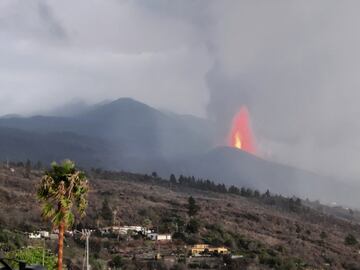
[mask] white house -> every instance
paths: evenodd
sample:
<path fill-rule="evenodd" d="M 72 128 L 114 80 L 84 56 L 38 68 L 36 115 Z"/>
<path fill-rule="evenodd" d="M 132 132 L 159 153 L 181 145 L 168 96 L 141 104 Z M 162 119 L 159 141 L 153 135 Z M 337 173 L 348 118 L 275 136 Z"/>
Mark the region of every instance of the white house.
<path fill-rule="evenodd" d="M 119 227 L 119 233 L 122 234 L 127 234 L 129 230 L 130 231 L 136 232 L 138 233 L 144 231 L 144 228 L 140 226 L 121 226 L 123 227 Z"/>
<path fill-rule="evenodd" d="M 105 227 L 98 230 L 103 234 L 108 234 L 114 231 L 113 230 L 112 228 L 114 227 Z"/>
<path fill-rule="evenodd" d="M 49 238 L 50 237 L 50 233 L 47 231 L 39 231 L 38 233 L 40 234 L 42 238 Z"/>
<path fill-rule="evenodd" d="M 37 232 L 34 232 L 29 234 L 29 239 L 41 239 L 41 234 Z"/>
<path fill-rule="evenodd" d="M 107 227 L 100 229 L 101 233 L 104 234 L 114 233 L 117 234 L 126 235 L 129 231 L 139 233 L 139 232 L 143 232 L 145 230 L 143 227 L 139 226 L 110 226 L 112 227 Z"/>
<path fill-rule="evenodd" d="M 157 240 L 162 241 L 171 241 L 172 239 L 172 238 L 171 234 L 159 234 L 157 238 Z"/>
<path fill-rule="evenodd" d="M 155 233 L 151 233 L 147 235 L 148 238 L 153 241 L 171 241 L 172 239 L 171 235 L 169 234 L 161 234 Z"/>

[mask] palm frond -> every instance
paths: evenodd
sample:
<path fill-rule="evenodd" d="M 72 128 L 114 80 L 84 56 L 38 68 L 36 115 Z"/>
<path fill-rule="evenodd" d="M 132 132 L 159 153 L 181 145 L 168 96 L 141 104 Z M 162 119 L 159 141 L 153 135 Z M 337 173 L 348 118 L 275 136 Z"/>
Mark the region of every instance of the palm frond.
<path fill-rule="evenodd" d="M 43 204 L 42 211 L 42 216 L 46 218 L 52 218 L 55 214 L 56 212 L 52 204 L 48 202 L 46 202 Z"/>
<path fill-rule="evenodd" d="M 61 211 L 57 211 L 56 213 L 55 211 L 55 215 L 52 218 L 51 222 L 56 226 L 60 225 L 63 221 L 64 223 L 64 213 Z"/>
<path fill-rule="evenodd" d="M 68 227 L 74 224 L 74 220 L 75 220 L 73 213 L 70 211 L 68 211 L 64 213 L 64 219 L 63 219 L 66 226 L 67 227 Z"/>
<path fill-rule="evenodd" d="M 64 197 L 60 199 L 60 203 L 61 207 L 63 210 L 67 210 L 72 208 L 72 203 L 71 199 L 67 198 L 68 197 Z"/>

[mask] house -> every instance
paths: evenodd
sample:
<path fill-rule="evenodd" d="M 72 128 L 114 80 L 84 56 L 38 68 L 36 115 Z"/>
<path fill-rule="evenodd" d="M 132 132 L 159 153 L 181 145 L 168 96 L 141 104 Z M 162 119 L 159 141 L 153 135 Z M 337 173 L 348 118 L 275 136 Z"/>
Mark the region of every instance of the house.
<path fill-rule="evenodd" d="M 144 228 L 140 226 L 121 226 L 120 228 L 119 226 L 119 230 L 120 234 L 126 234 L 130 231 L 134 232 L 139 233 L 144 231 Z"/>
<path fill-rule="evenodd" d="M 40 234 L 42 238 L 49 238 L 50 237 L 50 233 L 47 231 L 39 231 L 38 233 Z"/>
<path fill-rule="evenodd" d="M 65 232 L 65 236 L 70 237 L 75 237 L 77 235 L 82 235 L 82 231 L 76 230 L 77 229 L 73 230 L 66 230 Z M 92 230 L 86 230 L 92 232 L 94 231 Z"/>
<path fill-rule="evenodd" d="M 171 234 L 158 234 L 157 239 L 159 241 L 171 241 L 172 239 L 172 238 Z"/>
<path fill-rule="evenodd" d="M 37 232 L 30 233 L 29 236 L 30 239 L 35 239 L 46 238 L 50 238 L 50 233 L 47 231 L 35 231 Z"/>
<path fill-rule="evenodd" d="M 150 233 L 148 234 L 147 235 L 147 236 L 150 240 L 155 241 L 171 241 L 172 239 L 172 238 L 170 234 L 162 234 L 154 233 Z"/>
<path fill-rule="evenodd" d="M 41 234 L 37 232 L 34 232 L 29 234 L 29 239 L 41 239 Z"/>
<path fill-rule="evenodd" d="M 109 234 L 114 232 L 114 228 L 115 229 L 119 227 L 112 226 L 110 227 L 105 227 L 98 230 L 102 233 L 100 234 Z"/>
<path fill-rule="evenodd" d="M 103 234 L 109 234 L 111 233 L 123 235 L 127 235 L 129 231 L 132 232 L 141 233 L 139 232 L 144 232 L 145 228 L 140 226 L 109 226 L 111 227 L 107 227 L 100 229 L 100 232 Z"/>
<path fill-rule="evenodd" d="M 227 248 L 223 247 L 212 247 L 206 244 L 198 244 L 191 247 L 191 252 L 192 256 L 197 256 L 205 254 L 229 254 L 230 252 Z"/>

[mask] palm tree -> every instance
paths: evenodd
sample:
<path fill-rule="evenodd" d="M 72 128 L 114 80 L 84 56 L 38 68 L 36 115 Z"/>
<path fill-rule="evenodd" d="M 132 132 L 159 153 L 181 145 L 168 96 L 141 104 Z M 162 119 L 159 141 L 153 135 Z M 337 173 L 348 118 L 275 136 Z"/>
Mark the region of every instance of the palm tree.
<path fill-rule="evenodd" d="M 42 210 L 42 216 L 51 220 L 53 227 L 58 227 L 59 232 L 58 237 L 58 270 L 62 270 L 63 250 L 64 233 L 65 229 L 74 223 L 74 217 L 73 208 L 76 208 L 81 217 L 85 215 L 85 210 L 87 206 L 87 194 L 89 189 L 88 182 L 84 173 L 75 169 L 75 163 L 69 160 L 65 160 L 60 164 L 53 162 L 51 165 L 51 170 L 45 172 L 37 192 L 39 200 L 43 203 Z"/>

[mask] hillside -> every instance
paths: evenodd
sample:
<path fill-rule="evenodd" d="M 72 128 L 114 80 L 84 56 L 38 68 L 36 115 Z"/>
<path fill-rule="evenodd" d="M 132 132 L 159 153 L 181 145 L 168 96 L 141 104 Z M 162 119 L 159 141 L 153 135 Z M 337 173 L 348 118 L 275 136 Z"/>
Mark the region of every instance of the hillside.
<path fill-rule="evenodd" d="M 279 269 L 359 269 L 359 244 L 346 245 L 344 239 L 350 234 L 360 239 L 359 212 L 344 209 L 327 207 L 319 204 L 265 194 L 260 195 L 248 195 L 236 192 L 230 193 L 221 185 L 213 187 L 214 191 L 206 190 L 212 185 L 193 186 L 191 178 L 178 182 L 163 180 L 154 175 L 150 176 L 125 173 L 116 173 L 99 170 L 89 172 L 91 188 L 88 216 L 81 223 L 83 227 L 94 228 L 110 225 L 114 222 L 103 216 L 103 204 L 106 198 L 111 210 L 117 210 L 115 222 L 122 225 L 139 225 L 146 219 L 150 219 L 154 227 L 163 232 L 174 233 L 173 221 L 177 220 L 177 229 L 188 222 L 186 206 L 188 197 L 193 196 L 201 209 L 195 218 L 199 221 L 199 232 L 191 233 L 185 229 L 183 235 L 170 245 L 165 245 L 162 250 L 170 253 L 175 250 L 181 250 L 185 244 L 205 242 L 216 245 L 225 245 L 235 253 L 245 256 L 239 263 L 246 269 L 268 269 L 272 267 Z M 49 229 L 49 224 L 41 220 L 39 208 L 34 195 L 41 171 L 32 171 L 29 178 L 25 178 L 25 168 L 17 167 L 14 174 L 5 168 L 0 168 L 0 223 L 2 228 L 22 230 Z M 115 238 L 115 240 L 100 238 L 101 252 L 98 259 L 109 260 L 115 254 L 119 253 L 125 258 L 155 248 L 140 239 L 129 241 Z M 73 259 L 76 264 L 76 255 Z"/>
<path fill-rule="evenodd" d="M 328 204 L 335 202 L 345 205 L 356 207 L 360 204 L 360 199 L 357 195 L 360 190 L 360 186 L 355 184 L 344 184 L 328 177 L 324 177 L 320 175 L 296 168 L 280 164 L 263 159 L 234 148 L 226 147 L 218 147 L 200 156 L 190 159 L 178 164 L 173 168 L 181 168 L 175 171 L 180 174 L 193 175 L 204 178 L 215 179 L 219 182 L 229 185 L 241 185 L 260 190 L 264 192 L 268 189 L 280 194 L 288 196 L 298 196 L 304 198 L 317 199 Z"/>

